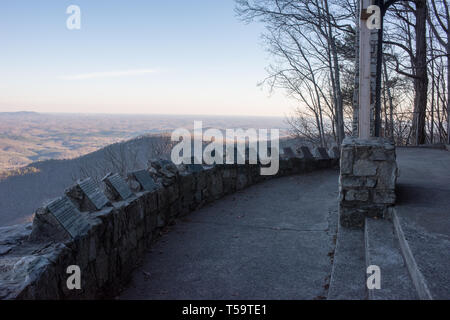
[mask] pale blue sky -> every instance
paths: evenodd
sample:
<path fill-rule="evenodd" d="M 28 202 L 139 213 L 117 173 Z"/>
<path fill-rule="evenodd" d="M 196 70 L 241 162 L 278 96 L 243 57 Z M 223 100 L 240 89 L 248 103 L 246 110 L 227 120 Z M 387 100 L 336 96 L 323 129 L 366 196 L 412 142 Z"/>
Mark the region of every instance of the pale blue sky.
<path fill-rule="evenodd" d="M 239 21 L 234 12 L 234 0 L 69 0 L 11 0 L 0 2 L 0 111 L 76 112 L 121 113 L 196 114 L 274 115 L 283 116 L 294 106 L 294 102 L 286 98 L 281 92 L 270 97 L 267 91 L 255 85 L 266 76 L 264 69 L 269 64 L 269 57 L 261 42 L 262 25 L 253 24 L 247 25 Z M 73 3 L 81 8 L 81 30 L 67 30 L 66 25 L 66 8 Z"/>

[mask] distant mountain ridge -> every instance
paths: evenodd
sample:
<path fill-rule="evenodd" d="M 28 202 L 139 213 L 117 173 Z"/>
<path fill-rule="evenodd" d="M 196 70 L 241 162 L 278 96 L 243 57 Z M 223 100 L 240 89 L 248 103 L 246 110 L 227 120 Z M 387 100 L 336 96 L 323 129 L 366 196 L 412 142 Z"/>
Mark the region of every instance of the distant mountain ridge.
<path fill-rule="evenodd" d="M 0 115 L 24 115 L 33 114 L 37 115 L 41 113 L 39 113 L 34 111 L 12 111 L 10 112 L 0 112 Z"/>

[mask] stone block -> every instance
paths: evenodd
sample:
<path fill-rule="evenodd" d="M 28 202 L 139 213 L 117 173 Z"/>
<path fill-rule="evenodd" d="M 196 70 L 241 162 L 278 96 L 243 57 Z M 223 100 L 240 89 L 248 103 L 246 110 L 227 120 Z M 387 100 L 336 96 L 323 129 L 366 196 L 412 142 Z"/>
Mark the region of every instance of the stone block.
<path fill-rule="evenodd" d="M 205 171 L 201 171 L 197 173 L 194 173 L 194 175 L 196 179 L 196 190 L 203 189 L 207 186 L 207 174 Z"/>
<path fill-rule="evenodd" d="M 342 149 L 342 152 L 340 160 L 340 166 L 341 174 L 352 174 L 353 170 L 353 148 L 352 148 L 347 147 Z"/>
<path fill-rule="evenodd" d="M 366 178 L 364 177 L 359 177 L 351 176 L 345 175 L 347 176 L 341 176 L 340 179 L 340 183 L 343 188 L 351 188 L 364 187 L 366 184 Z"/>
<path fill-rule="evenodd" d="M 367 201 L 369 198 L 369 191 L 367 190 L 348 190 L 347 192 L 346 190 L 345 199 L 347 201 Z"/>
<path fill-rule="evenodd" d="M 238 170 L 236 184 L 236 190 L 240 190 L 245 188 L 248 184 L 248 176 L 244 166 L 238 166 Z"/>
<path fill-rule="evenodd" d="M 328 151 L 328 155 L 329 154 L 331 158 L 335 159 L 339 159 L 340 158 L 340 154 L 339 149 L 337 146 L 335 146 L 331 147 Z"/>
<path fill-rule="evenodd" d="M 348 228 L 363 228 L 364 224 L 365 217 L 365 213 L 364 211 L 354 207 L 351 207 L 345 206 L 341 204 L 339 208 L 339 220 L 341 225 Z"/>
<path fill-rule="evenodd" d="M 169 196 L 166 188 L 162 187 L 160 187 L 155 191 L 157 192 L 158 202 L 158 207 L 160 211 L 163 208 L 167 208 L 169 204 Z"/>
<path fill-rule="evenodd" d="M 366 178 L 365 186 L 369 188 L 373 188 L 376 187 L 377 183 L 377 179 L 373 178 Z"/>
<path fill-rule="evenodd" d="M 375 190 L 373 195 L 373 199 L 374 203 L 381 204 L 395 204 L 396 199 L 396 195 L 394 190 Z"/>
<path fill-rule="evenodd" d="M 309 148 L 305 146 L 301 146 L 297 151 L 302 155 L 303 159 L 312 159 L 314 158 Z"/>
<path fill-rule="evenodd" d="M 353 174 L 356 176 L 375 176 L 377 172 L 377 167 L 376 163 L 373 162 L 368 160 L 356 160 L 353 166 Z"/>
<path fill-rule="evenodd" d="M 222 197 L 223 193 L 223 182 L 221 173 L 216 171 L 211 177 L 211 179 L 208 185 L 208 188 L 212 197 L 215 199 L 218 199 Z"/>
<path fill-rule="evenodd" d="M 291 147 L 286 147 L 284 148 L 283 149 L 283 155 L 287 157 L 288 158 L 292 158 L 297 157 L 293 151 Z"/>
<path fill-rule="evenodd" d="M 395 161 L 384 161 L 379 163 L 378 167 L 377 184 L 377 188 L 382 189 L 390 189 L 394 190 L 395 188 L 396 181 L 397 177 L 397 166 Z"/>
<path fill-rule="evenodd" d="M 384 149 L 376 148 L 374 148 L 371 153 L 370 158 L 370 160 L 375 161 L 385 161 L 389 159 L 389 157 L 387 153 Z"/>
<path fill-rule="evenodd" d="M 314 155 L 316 158 L 323 159 L 330 159 L 329 155 L 327 151 L 324 147 L 318 147 L 314 149 Z"/>

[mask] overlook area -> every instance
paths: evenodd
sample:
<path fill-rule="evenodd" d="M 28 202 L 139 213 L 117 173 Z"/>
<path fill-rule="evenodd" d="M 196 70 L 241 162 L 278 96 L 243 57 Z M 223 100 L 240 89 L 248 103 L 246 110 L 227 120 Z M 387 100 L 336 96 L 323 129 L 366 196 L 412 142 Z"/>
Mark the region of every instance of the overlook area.
<path fill-rule="evenodd" d="M 152 314 L 213 317 L 216 311 L 243 318 L 254 315 L 275 316 L 266 312 L 273 300 L 450 300 L 450 11 L 449 0 L 256 0 L 94 1 L 80 0 L 76 3 L 7 1 L 0 5 L 0 22 L 3 27 L 0 90 L 0 300 L 153 300 Z M 253 304 L 232 300 L 262 300 Z M 169 305 L 159 300 L 182 300 Z"/>
<path fill-rule="evenodd" d="M 365 285 L 366 254 L 380 255 L 380 253 L 367 253 L 363 241 L 373 241 L 381 250 L 391 239 L 385 234 L 366 234 L 360 230 L 349 236 L 349 230 L 337 235 L 337 202 L 338 172 L 332 169 L 307 174 L 281 178 L 262 183 L 218 201 L 194 213 L 173 226 L 147 254 L 142 266 L 134 272 L 132 281 L 118 298 L 123 299 L 334 299 L 366 299 L 368 294 Z M 449 299 L 450 278 L 445 270 L 450 264 L 450 221 L 449 216 L 450 174 L 447 168 L 450 164 L 450 153 L 442 150 L 411 148 L 398 148 L 397 154 L 400 170 L 399 186 L 400 199 L 396 207 L 413 259 L 409 264 L 416 264 L 408 273 L 407 262 L 398 248 L 398 239 L 394 239 L 395 245 L 384 252 L 379 261 L 383 267 L 395 264 L 382 277 L 381 288 L 377 298 L 415 299 L 419 297 L 411 277 L 421 273 L 430 298 Z M 333 269 L 333 261 L 336 254 L 338 266 Z M 336 237 L 340 237 L 340 244 L 336 249 Z"/>
<path fill-rule="evenodd" d="M 158 183 L 150 192 L 139 189 L 133 179 L 128 182 L 134 192 L 119 201 L 107 190 L 108 198 L 98 207 L 101 191 L 96 191 L 96 200 L 91 204 L 86 200 L 93 195 L 84 190 L 87 180 L 66 190 L 66 196 L 38 210 L 32 223 L 0 228 L 0 298 L 34 299 L 38 298 L 79 299 L 103 298 L 136 299 L 448 299 L 449 278 L 445 269 L 450 263 L 448 248 L 450 244 L 448 209 L 450 153 L 444 149 L 418 148 L 397 148 L 400 175 L 397 188 L 398 202 L 384 219 L 366 216 L 363 228 L 347 228 L 338 223 L 339 209 L 337 159 L 293 155 L 281 158 L 279 176 L 266 180 L 250 165 L 217 166 L 184 172 L 167 161 L 153 162 L 148 170 Z M 49 212 L 69 197 L 76 207 L 70 210 L 74 216 L 80 215 L 88 229 L 62 229 L 51 222 Z M 66 266 L 74 263 L 82 268 L 83 277 L 81 290 L 72 291 L 65 287 Z M 367 290 L 366 268 L 375 264 L 382 270 L 381 287 L 376 290 Z"/>

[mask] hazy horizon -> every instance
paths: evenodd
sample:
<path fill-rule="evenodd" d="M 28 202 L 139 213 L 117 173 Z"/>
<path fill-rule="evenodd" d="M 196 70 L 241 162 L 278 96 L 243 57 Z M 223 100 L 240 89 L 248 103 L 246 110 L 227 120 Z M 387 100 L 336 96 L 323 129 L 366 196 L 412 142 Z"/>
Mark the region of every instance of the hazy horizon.
<path fill-rule="evenodd" d="M 0 113 L 34 113 L 38 114 L 59 115 L 99 115 L 124 116 L 131 116 L 135 115 L 140 116 L 140 115 L 153 116 L 171 116 L 175 117 L 179 116 L 200 117 L 227 117 L 250 118 L 255 118 L 253 117 L 262 118 L 274 118 L 285 119 L 287 115 L 277 115 L 269 116 L 271 115 L 237 114 L 205 114 L 183 113 L 180 114 L 176 113 L 171 114 L 169 113 L 133 113 L 117 112 L 113 113 L 101 112 L 71 112 L 73 111 L 67 112 L 62 111 L 56 112 L 45 112 L 23 109 L 19 109 L 16 111 L 0 111 Z"/>
<path fill-rule="evenodd" d="M 180 115 L 148 114 L 111 114 L 89 113 L 50 113 L 23 111 L 16 112 L 0 112 L 0 173 L 4 170 L 17 169 L 37 161 L 53 159 L 62 159 L 73 158 L 93 152 L 110 144 L 149 134 L 169 133 L 178 128 L 192 129 L 195 121 L 202 121 L 204 128 L 230 129 L 237 128 L 255 128 L 280 129 L 281 136 L 286 135 L 288 127 L 283 117 L 226 115 Z"/>

